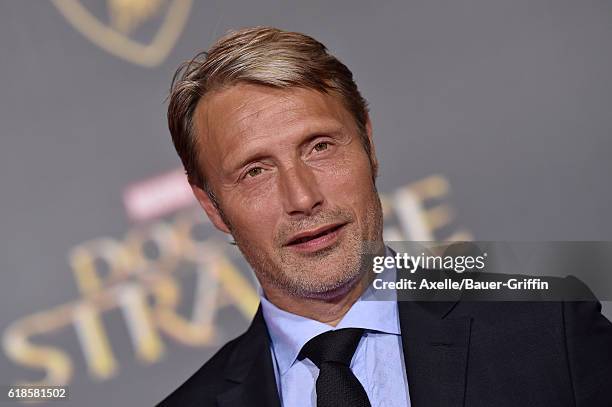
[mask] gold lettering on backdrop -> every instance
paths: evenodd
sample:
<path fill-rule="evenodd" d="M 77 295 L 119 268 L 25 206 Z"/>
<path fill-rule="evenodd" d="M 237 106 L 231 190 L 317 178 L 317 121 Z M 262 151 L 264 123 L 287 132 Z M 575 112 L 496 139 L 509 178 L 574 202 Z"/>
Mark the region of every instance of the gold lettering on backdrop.
<path fill-rule="evenodd" d="M 85 303 L 76 305 L 73 310 L 73 320 L 80 344 L 84 354 L 90 374 L 96 378 L 105 379 L 114 375 L 118 369 L 117 362 L 112 352 L 107 336 L 97 309 L 89 303 Z"/>
<path fill-rule="evenodd" d="M 227 306 L 235 307 L 247 322 L 253 316 L 259 301 L 252 278 L 248 277 L 249 271 L 235 265 L 241 254 L 236 249 L 208 232 L 198 238 L 198 228 L 209 229 L 210 224 L 199 207 L 191 207 L 176 213 L 168 222 L 162 220 L 130 229 L 124 239 L 97 238 L 74 247 L 68 254 L 68 261 L 81 297 L 72 302 L 30 315 L 13 322 L 3 333 L 2 343 L 6 356 L 17 365 L 43 372 L 43 378 L 33 384 L 67 385 L 74 373 L 72 358 L 79 354 L 46 345 L 35 344 L 47 333 L 73 328 L 91 379 L 104 380 L 120 373 L 120 366 L 112 348 L 112 337 L 108 332 L 103 318 L 116 309 L 125 322 L 136 360 L 146 364 L 155 363 L 165 354 L 164 337 L 188 347 L 216 346 L 222 338 L 215 337 L 215 317 L 219 308 Z M 451 226 L 454 216 L 450 206 L 442 201 L 449 196 L 449 183 L 443 176 L 433 175 L 401 188 L 390 196 L 381 195 L 387 240 L 415 240 L 420 236 L 435 239 L 439 230 Z M 439 240 L 470 240 L 469 232 L 460 229 Z M 188 298 L 187 289 L 193 289 L 193 299 L 187 312 L 180 305 Z"/>
<path fill-rule="evenodd" d="M 440 202 L 447 198 L 450 192 L 450 186 L 448 181 L 445 177 L 438 175 L 433 175 L 398 189 L 393 195 L 393 205 L 402 228 L 405 233 L 402 239 L 387 239 L 391 240 L 432 241 L 438 240 L 445 241 L 467 241 L 473 238 L 470 232 L 464 229 L 459 229 L 446 236 L 439 236 L 437 232 L 444 227 L 451 225 L 455 217 L 454 211 L 449 204 Z"/>
<path fill-rule="evenodd" d="M 76 282 L 81 294 L 85 296 L 96 293 L 103 289 L 106 283 L 110 283 L 121 280 L 129 269 L 131 258 L 124 245 L 110 238 L 100 238 L 80 245 L 73 249 L 69 254 L 69 263 L 74 274 Z M 107 270 L 107 276 L 105 282 L 101 272 L 97 268 L 103 264 Z"/>
<path fill-rule="evenodd" d="M 66 304 L 49 310 L 35 313 L 14 322 L 5 329 L 3 337 L 3 346 L 6 356 L 19 365 L 38 370 L 43 370 L 44 376 L 39 382 L 18 380 L 17 384 L 24 385 L 46 384 L 51 385 L 64 385 L 70 382 L 73 372 L 73 365 L 68 353 L 54 347 L 34 344 L 30 341 L 32 337 L 62 328 L 70 324 L 71 320 L 71 304 Z"/>

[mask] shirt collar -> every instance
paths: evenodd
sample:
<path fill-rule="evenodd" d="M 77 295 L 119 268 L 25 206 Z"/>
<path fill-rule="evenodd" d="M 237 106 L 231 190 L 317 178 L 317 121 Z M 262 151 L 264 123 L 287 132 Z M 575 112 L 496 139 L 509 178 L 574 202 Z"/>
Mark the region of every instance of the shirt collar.
<path fill-rule="evenodd" d="M 265 321 L 269 331 L 280 374 L 284 374 L 293 364 L 298 356 L 301 349 L 312 338 L 320 334 L 331 330 L 352 327 L 396 335 L 400 335 L 400 328 L 396 301 L 369 300 L 372 296 L 373 287 L 369 286 L 359 299 L 355 302 L 336 327 L 284 311 L 268 301 L 260 288 L 259 290 L 262 309 Z M 395 268 L 385 271 L 381 276 L 384 280 L 391 281 L 395 279 Z"/>

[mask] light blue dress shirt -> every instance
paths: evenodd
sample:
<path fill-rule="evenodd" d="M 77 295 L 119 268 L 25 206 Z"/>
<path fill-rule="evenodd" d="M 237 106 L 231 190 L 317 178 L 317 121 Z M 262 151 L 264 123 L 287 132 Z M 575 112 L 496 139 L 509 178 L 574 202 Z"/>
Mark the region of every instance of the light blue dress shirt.
<path fill-rule="evenodd" d="M 316 407 L 315 383 L 320 370 L 308 359 L 297 360 L 300 350 L 310 339 L 326 331 L 344 328 L 363 328 L 365 331 L 351 362 L 351 369 L 364 388 L 373 407 L 410 407 L 410 402 L 403 353 L 397 305 L 397 301 L 366 300 L 373 293 L 371 285 L 354 304 L 335 328 L 329 325 L 284 311 L 268 301 L 260 290 L 262 310 L 271 338 L 271 350 L 277 384 L 282 406 L 289 407 Z M 390 270 L 385 273 L 384 280 L 395 278 L 395 270 Z"/>

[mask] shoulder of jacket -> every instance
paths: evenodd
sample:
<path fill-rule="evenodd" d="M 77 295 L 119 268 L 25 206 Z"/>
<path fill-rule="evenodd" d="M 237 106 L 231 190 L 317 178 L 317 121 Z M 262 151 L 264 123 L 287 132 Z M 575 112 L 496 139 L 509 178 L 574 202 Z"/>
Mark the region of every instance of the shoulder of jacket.
<path fill-rule="evenodd" d="M 216 395 L 224 390 L 230 384 L 225 380 L 224 373 L 228 363 L 234 351 L 244 338 L 246 333 L 243 334 L 226 343 L 205 363 L 190 377 L 161 402 L 156 407 L 171 407 L 176 406 L 187 407 L 193 405 L 214 405 Z"/>

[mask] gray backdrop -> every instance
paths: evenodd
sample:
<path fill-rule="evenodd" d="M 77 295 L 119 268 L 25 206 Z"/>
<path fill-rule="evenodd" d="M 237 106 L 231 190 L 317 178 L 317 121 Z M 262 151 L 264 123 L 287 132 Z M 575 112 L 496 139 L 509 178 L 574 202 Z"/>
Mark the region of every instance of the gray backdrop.
<path fill-rule="evenodd" d="M 115 55 L 92 41 L 60 12 L 57 4 L 47 1 L 4 0 L 0 4 L 0 194 L 0 259 L 0 332 L 4 343 L 0 356 L 0 386 L 44 378 L 46 371 L 27 363 L 43 356 L 24 350 L 13 335 L 16 321 L 83 299 L 67 257 L 73 248 L 102 236 L 122 241 L 129 232 L 173 217 L 173 212 L 141 223 L 127 218 L 123 195 L 127 186 L 175 169 L 180 165 L 166 128 L 164 100 L 174 68 L 229 29 L 255 25 L 270 25 L 307 33 L 322 41 L 351 68 L 370 106 L 381 170 L 378 185 L 381 192 L 392 196 L 398 188 L 439 173 L 453 191 L 444 198 L 454 212 L 453 222 L 479 240 L 612 240 L 612 193 L 610 186 L 612 137 L 612 1 L 526 0 L 294 1 L 195 1 L 167 57 L 146 66 Z M 162 332 L 163 354 L 149 349 L 149 360 L 136 358 L 130 331 L 134 324 L 116 309 L 105 312 L 101 320 L 118 367 L 108 376 L 92 374 L 82 344 L 93 340 L 63 321 L 61 309 L 49 320 L 28 321 L 29 343 L 61 350 L 71 361 L 69 406 L 149 406 L 160 400 L 199 367 L 225 341 L 243 331 L 249 319 L 227 300 L 204 306 L 214 317 L 214 339 L 198 346 L 181 343 Z M 165 1 L 151 18 L 138 14 L 139 1 L 133 0 L 133 14 L 142 18 L 127 35 L 144 43 L 150 39 L 164 20 Z M 184 288 L 177 308 L 187 313 L 202 292 L 194 289 L 193 270 L 187 264 L 179 281 Z M 107 13 L 112 1 L 81 1 L 82 6 L 107 26 L 114 26 Z M 229 255 L 240 271 L 247 269 L 234 252 Z M 199 232 L 222 240 L 209 227 Z M 63 365 L 50 354 L 50 364 Z M 94 341 L 91 350 L 95 353 L 100 343 Z M 157 299 L 145 297 L 151 307 Z"/>

